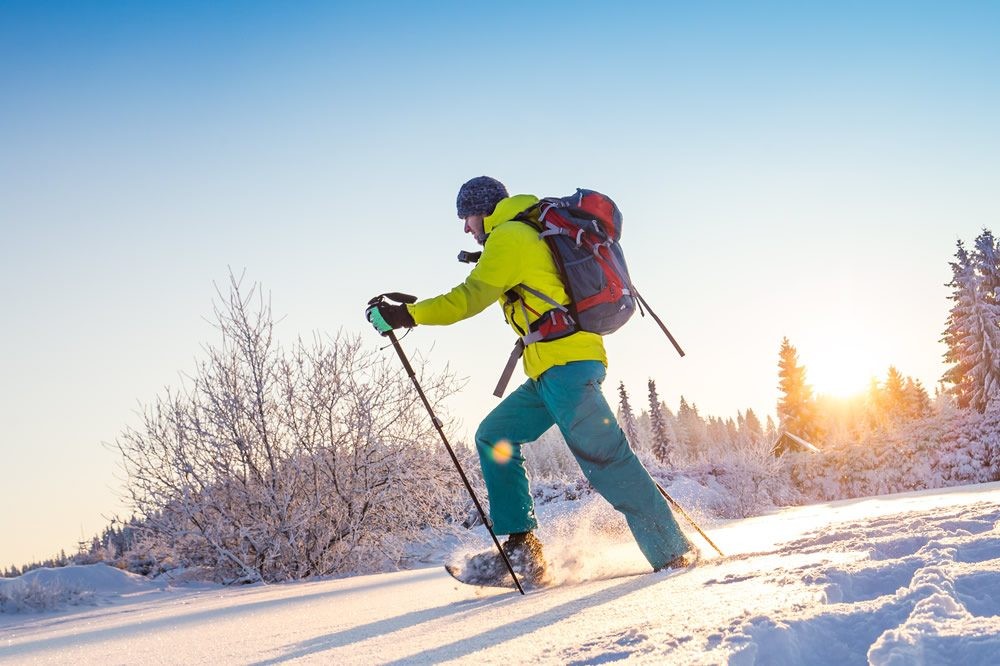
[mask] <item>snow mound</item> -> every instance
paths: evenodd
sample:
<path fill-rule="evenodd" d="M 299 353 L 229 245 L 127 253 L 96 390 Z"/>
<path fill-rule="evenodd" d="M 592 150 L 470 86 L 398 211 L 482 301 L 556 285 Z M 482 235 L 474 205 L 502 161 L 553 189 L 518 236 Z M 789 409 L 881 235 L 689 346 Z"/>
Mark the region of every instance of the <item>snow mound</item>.
<path fill-rule="evenodd" d="M 41 568 L 30 571 L 16 578 L 0 579 L 0 612 L 9 613 L 54 610 L 68 605 L 97 604 L 101 599 L 145 591 L 159 587 L 140 576 L 102 564 L 76 565 L 58 568 Z"/>

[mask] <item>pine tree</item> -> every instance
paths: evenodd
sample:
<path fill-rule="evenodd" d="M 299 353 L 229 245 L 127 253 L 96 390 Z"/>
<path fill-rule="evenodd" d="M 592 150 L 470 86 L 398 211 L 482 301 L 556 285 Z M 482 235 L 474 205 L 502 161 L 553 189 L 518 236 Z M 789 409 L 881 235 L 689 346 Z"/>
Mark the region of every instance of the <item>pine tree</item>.
<path fill-rule="evenodd" d="M 745 427 L 749 435 L 750 442 L 756 442 L 761 440 L 763 436 L 763 429 L 760 421 L 752 409 L 748 409 L 744 417 Z"/>
<path fill-rule="evenodd" d="M 674 443 L 671 438 L 661 403 L 658 396 L 654 380 L 650 378 L 648 382 L 650 414 L 652 429 L 652 453 L 657 459 L 666 464 L 670 462 L 671 453 Z"/>
<path fill-rule="evenodd" d="M 698 413 L 697 406 L 686 401 L 685 397 L 681 396 L 677 415 L 678 431 L 678 438 L 686 450 L 693 452 L 703 449 L 709 437 L 707 424 Z"/>
<path fill-rule="evenodd" d="M 619 395 L 620 399 L 618 411 L 618 420 L 633 450 L 640 451 L 640 438 L 638 422 L 631 407 L 623 381 L 619 383 Z"/>
<path fill-rule="evenodd" d="M 865 397 L 865 418 L 868 428 L 873 431 L 885 427 L 885 422 L 884 395 L 880 384 L 877 378 L 873 376 L 870 378 L 868 390 Z"/>
<path fill-rule="evenodd" d="M 904 388 L 905 408 L 905 412 L 908 418 L 913 419 L 923 418 L 931 413 L 931 401 L 927 391 L 919 380 L 915 380 L 911 377 L 908 377 Z"/>
<path fill-rule="evenodd" d="M 736 421 L 730 417 L 725 422 L 727 436 L 729 443 L 734 444 L 739 441 L 739 429 Z"/>
<path fill-rule="evenodd" d="M 722 419 L 718 417 L 710 416 L 706 427 L 707 441 L 712 444 L 721 445 L 731 445 L 732 441 L 725 423 Z"/>
<path fill-rule="evenodd" d="M 806 376 L 805 368 L 798 363 L 797 350 L 785 337 L 782 342 L 779 352 L 779 389 L 781 393 L 777 407 L 777 412 L 782 429 L 810 441 L 815 441 L 819 435 L 812 390 L 805 380 Z"/>
<path fill-rule="evenodd" d="M 883 394 L 882 406 L 886 416 L 890 420 L 900 420 L 906 415 L 906 408 L 905 383 L 903 376 L 895 366 L 890 366 L 888 370 L 885 384 L 882 390 Z"/>
<path fill-rule="evenodd" d="M 956 261 L 950 262 L 953 276 L 948 285 L 954 291 L 949 298 L 953 301 L 942 340 L 948 347 L 944 357 L 951 366 L 944 372 L 943 381 L 951 385 L 949 391 L 955 398 L 960 408 L 970 408 L 983 413 L 992 394 L 1000 388 L 1000 307 L 997 290 L 1000 285 L 1000 269 L 996 242 L 991 233 L 985 230 L 976 240 L 976 248 L 973 255 L 968 254 L 960 240 L 957 244 Z"/>
<path fill-rule="evenodd" d="M 990 230 L 984 229 L 974 242 L 975 248 L 973 254 L 973 260 L 980 277 L 980 284 L 984 300 L 991 304 L 996 304 L 1000 299 L 1000 249 L 996 240 Z"/>
<path fill-rule="evenodd" d="M 777 429 L 771 415 L 767 415 L 766 420 L 766 427 L 764 432 L 764 436 L 767 442 L 775 443 L 777 439 Z"/>

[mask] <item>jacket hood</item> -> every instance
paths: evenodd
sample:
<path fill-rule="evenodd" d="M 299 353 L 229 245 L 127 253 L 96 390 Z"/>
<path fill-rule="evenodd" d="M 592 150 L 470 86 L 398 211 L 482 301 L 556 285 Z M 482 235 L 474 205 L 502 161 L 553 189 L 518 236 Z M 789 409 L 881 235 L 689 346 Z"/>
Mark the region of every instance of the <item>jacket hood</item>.
<path fill-rule="evenodd" d="M 499 225 L 514 218 L 519 213 L 538 203 L 539 199 L 535 195 L 521 194 L 503 199 L 497 204 L 492 214 L 484 218 L 484 233 L 488 235 Z"/>

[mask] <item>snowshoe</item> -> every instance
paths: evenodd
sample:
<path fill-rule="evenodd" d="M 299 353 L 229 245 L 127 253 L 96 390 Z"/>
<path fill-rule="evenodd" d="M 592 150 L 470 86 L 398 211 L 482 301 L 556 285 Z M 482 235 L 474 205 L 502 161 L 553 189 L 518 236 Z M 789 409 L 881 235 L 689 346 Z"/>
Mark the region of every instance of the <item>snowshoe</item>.
<path fill-rule="evenodd" d="M 700 559 L 700 552 L 698 548 L 692 547 L 691 549 L 680 555 L 661 567 L 654 569 L 654 572 L 666 571 L 667 572 L 690 568 L 697 564 Z"/>
<path fill-rule="evenodd" d="M 547 583 L 546 568 L 541 542 L 531 532 L 511 534 L 501 546 L 523 586 L 528 587 L 541 587 Z M 460 582 L 481 586 L 514 587 L 514 583 L 503 559 L 497 551 L 493 550 L 472 555 L 463 562 L 446 565 L 446 570 Z"/>

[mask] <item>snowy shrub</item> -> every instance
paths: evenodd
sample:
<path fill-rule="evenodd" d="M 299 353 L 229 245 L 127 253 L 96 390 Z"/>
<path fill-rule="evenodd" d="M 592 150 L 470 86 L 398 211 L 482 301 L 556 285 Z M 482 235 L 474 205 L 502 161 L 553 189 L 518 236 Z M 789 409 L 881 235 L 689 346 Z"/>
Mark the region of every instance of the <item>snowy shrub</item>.
<path fill-rule="evenodd" d="M 152 553 L 166 554 L 172 566 L 208 568 L 227 581 L 275 581 L 347 571 L 374 571 L 401 559 L 406 540 L 427 528 L 437 528 L 467 511 L 465 494 L 423 406 L 395 357 L 364 349 L 358 338 L 299 340 L 286 352 L 274 341 L 272 314 L 255 286 L 245 295 L 234 277 L 229 293 L 215 312 L 222 345 L 205 347 L 208 358 L 197 367 L 190 387 L 168 392 L 144 410 L 142 426 L 127 429 L 118 440 L 132 505 L 144 518 Z M 441 401 L 457 389 L 451 374 L 429 375 L 421 358 L 413 363 L 430 402 L 439 410 Z"/>
<path fill-rule="evenodd" d="M 717 517 L 730 518 L 740 518 L 758 514 L 767 509 L 790 503 L 794 497 L 790 487 L 787 468 L 782 458 L 774 456 L 770 445 L 761 440 L 753 441 L 742 441 L 737 444 L 706 444 L 698 456 L 686 465 L 678 468 L 677 473 L 698 482 L 703 486 L 721 488 L 723 493 L 713 493 L 711 502 L 703 508 Z"/>
<path fill-rule="evenodd" d="M 0 613 L 40 612 L 57 609 L 67 605 L 77 605 L 94 603 L 94 595 L 92 591 L 57 581 L 43 581 L 32 576 L 26 579 L 0 580 Z"/>
<path fill-rule="evenodd" d="M 868 433 L 860 440 L 837 440 L 826 442 L 820 454 L 793 454 L 789 456 L 792 482 L 801 494 L 804 501 L 823 501 L 993 481 L 1000 478 L 1000 410 L 988 410 L 986 414 L 940 406 L 936 414 Z"/>
<path fill-rule="evenodd" d="M 766 509 L 795 502 L 799 497 L 790 481 L 788 465 L 774 456 L 765 438 L 742 436 L 734 443 L 727 437 L 700 440 L 697 445 L 686 444 L 676 450 L 677 461 L 663 462 L 650 447 L 637 451 L 637 456 L 654 478 L 664 485 L 692 481 L 691 487 L 711 488 L 705 501 L 698 501 L 700 510 L 716 517 L 732 518 L 754 515 Z M 536 503 L 543 503 L 557 499 L 574 499 L 587 496 L 594 491 L 586 481 L 557 428 L 553 428 L 535 442 L 525 445 L 524 452 Z M 649 417 L 645 414 L 638 421 L 638 428 L 649 428 Z M 691 418 L 696 417 L 698 412 L 689 407 Z"/>
<path fill-rule="evenodd" d="M 558 427 L 553 426 L 536 441 L 523 445 L 522 450 L 525 457 L 525 466 L 532 481 L 573 481 L 583 476 L 580 467 L 565 441 Z"/>
<path fill-rule="evenodd" d="M 536 506 L 556 501 L 574 501 L 591 496 L 595 491 L 588 481 L 584 478 L 582 472 L 575 478 L 562 480 L 556 479 L 532 483 L 532 496 Z"/>

